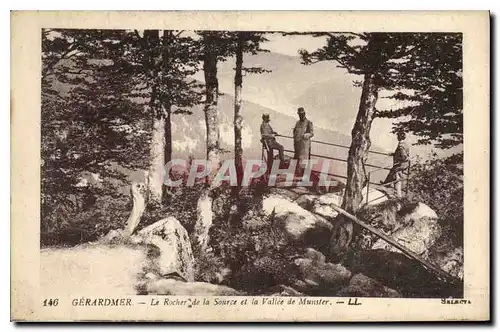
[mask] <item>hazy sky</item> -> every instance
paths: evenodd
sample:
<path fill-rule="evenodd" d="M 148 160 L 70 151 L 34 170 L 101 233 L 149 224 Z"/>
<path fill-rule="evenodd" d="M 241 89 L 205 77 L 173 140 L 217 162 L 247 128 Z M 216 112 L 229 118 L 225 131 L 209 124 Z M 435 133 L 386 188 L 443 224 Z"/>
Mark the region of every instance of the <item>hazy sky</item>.
<path fill-rule="evenodd" d="M 298 56 L 298 49 L 305 49 L 308 51 L 313 51 L 324 46 L 326 39 L 325 37 L 315 37 L 303 35 L 292 35 L 284 36 L 279 33 L 265 35 L 270 40 L 262 46 L 272 52 L 293 56 Z"/>

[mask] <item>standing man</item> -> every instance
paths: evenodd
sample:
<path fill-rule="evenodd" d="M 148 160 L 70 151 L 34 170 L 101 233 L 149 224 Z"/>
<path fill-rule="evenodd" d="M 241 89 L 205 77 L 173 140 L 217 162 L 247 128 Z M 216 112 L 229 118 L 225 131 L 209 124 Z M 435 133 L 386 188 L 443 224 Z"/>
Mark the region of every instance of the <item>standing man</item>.
<path fill-rule="evenodd" d="M 397 197 L 402 197 L 402 181 L 404 177 L 404 173 L 409 166 L 410 154 L 410 150 L 409 145 L 406 141 L 406 134 L 402 132 L 397 133 L 398 145 L 394 153 L 390 153 L 393 157 L 393 166 L 385 180 L 381 183 L 384 184 L 394 182 L 394 189 L 395 187 Z"/>
<path fill-rule="evenodd" d="M 276 137 L 277 133 L 273 131 L 273 130 L 269 123 L 270 122 L 270 118 L 269 114 L 263 114 L 262 117 L 263 121 L 260 127 L 261 137 L 261 142 L 266 143 L 269 150 L 269 156 L 272 158 L 267 158 L 269 162 L 273 157 L 273 151 L 274 149 L 278 150 L 281 163 L 284 163 L 284 150 L 283 146 L 276 141 Z M 271 163 L 272 166 L 272 160 Z"/>
<path fill-rule="evenodd" d="M 302 160 L 306 160 L 309 159 L 309 154 L 311 141 L 310 140 L 314 135 L 314 130 L 312 122 L 306 118 L 306 114 L 303 107 L 299 107 L 297 111 L 299 118 L 293 130 L 294 146 L 294 152 L 295 150 L 294 158 L 298 163 L 298 167 L 302 169 L 305 166 L 301 164 Z"/>

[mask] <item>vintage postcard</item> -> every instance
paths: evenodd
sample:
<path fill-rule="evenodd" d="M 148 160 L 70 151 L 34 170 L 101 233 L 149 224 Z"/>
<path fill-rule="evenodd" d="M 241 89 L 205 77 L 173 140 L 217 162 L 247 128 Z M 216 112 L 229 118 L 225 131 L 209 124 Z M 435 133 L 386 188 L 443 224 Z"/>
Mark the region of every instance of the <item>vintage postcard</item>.
<path fill-rule="evenodd" d="M 17 12 L 11 13 L 11 110 L 12 146 L 11 321 L 215 321 L 219 322 L 450 321 L 488 321 L 490 317 L 489 174 L 490 20 L 488 11 L 434 12 L 105 12 Z"/>

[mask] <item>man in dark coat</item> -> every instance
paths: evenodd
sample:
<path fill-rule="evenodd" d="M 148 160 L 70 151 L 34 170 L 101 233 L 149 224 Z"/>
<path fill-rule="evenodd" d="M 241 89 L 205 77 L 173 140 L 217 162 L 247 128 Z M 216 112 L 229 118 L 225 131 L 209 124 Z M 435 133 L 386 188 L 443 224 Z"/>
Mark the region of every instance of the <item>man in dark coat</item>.
<path fill-rule="evenodd" d="M 281 163 L 284 163 L 284 150 L 283 146 L 276 141 L 276 137 L 277 133 L 274 131 L 269 123 L 270 122 L 270 118 L 269 114 L 263 114 L 262 117 L 263 121 L 260 127 L 261 137 L 261 142 L 266 144 L 270 152 L 271 157 L 273 149 L 278 150 Z"/>
<path fill-rule="evenodd" d="M 398 145 L 394 153 L 390 154 L 393 156 L 393 166 L 385 180 L 381 184 L 393 183 L 398 197 L 402 197 L 401 189 L 402 185 L 402 181 L 404 177 L 404 173 L 409 166 L 410 156 L 410 150 L 409 145 L 406 141 L 406 134 L 403 132 L 399 132 L 397 135 L 398 141 Z M 394 183 L 394 181 L 398 181 Z"/>
<path fill-rule="evenodd" d="M 306 118 L 306 114 L 304 108 L 300 107 L 298 110 L 299 121 L 297 121 L 295 126 L 293 130 L 294 144 L 294 150 L 295 152 L 294 159 L 297 159 L 299 164 L 303 159 L 309 159 L 309 154 L 311 139 L 314 135 L 314 129 L 312 121 Z"/>

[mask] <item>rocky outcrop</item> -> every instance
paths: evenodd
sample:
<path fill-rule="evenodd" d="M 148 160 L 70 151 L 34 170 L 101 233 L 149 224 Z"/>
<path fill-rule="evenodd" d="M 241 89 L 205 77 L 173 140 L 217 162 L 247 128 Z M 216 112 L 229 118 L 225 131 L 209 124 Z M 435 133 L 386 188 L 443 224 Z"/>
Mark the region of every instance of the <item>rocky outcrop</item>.
<path fill-rule="evenodd" d="M 359 273 L 353 276 L 349 282 L 348 286 L 344 287 L 338 292 L 337 296 L 348 297 L 379 297 L 398 298 L 402 296 L 395 290 L 388 288 L 378 281 Z"/>
<path fill-rule="evenodd" d="M 332 226 L 328 221 L 323 218 L 308 211 L 301 207 L 296 203 L 284 197 L 276 195 L 271 195 L 264 198 L 262 205 L 264 213 L 272 218 L 274 224 L 282 228 L 291 241 L 300 241 L 307 245 L 313 245 L 327 241 L 330 237 Z"/>
<path fill-rule="evenodd" d="M 188 233 L 178 220 L 172 217 L 168 217 L 157 222 L 145 228 L 138 232 L 138 236 L 142 239 L 142 243 L 152 245 L 158 249 L 156 256 L 154 260 L 157 266 L 158 272 L 162 277 L 172 275 L 180 276 L 186 281 L 194 281 L 194 259 Z"/>
<path fill-rule="evenodd" d="M 408 205 L 402 208 L 399 212 L 398 224 L 395 231 L 390 234 L 391 238 L 417 254 L 426 256 L 426 252 L 436 241 L 441 235 L 441 228 L 438 222 L 436 213 L 426 205 L 422 203 L 416 203 L 414 207 Z M 400 252 L 398 249 L 379 238 L 373 245 L 371 249 L 382 249 L 395 252 Z"/>
<path fill-rule="evenodd" d="M 313 208 L 313 212 L 327 218 L 333 219 L 337 217 L 338 213 L 332 206 L 333 205 L 340 207 L 342 203 L 342 196 L 335 193 L 330 193 L 319 196 L 317 200 L 315 200 Z"/>
<path fill-rule="evenodd" d="M 299 205 L 299 206 L 307 210 L 312 210 L 314 206 L 314 204 L 318 197 L 317 195 L 309 194 L 305 194 L 300 196 L 294 201 Z"/>
<path fill-rule="evenodd" d="M 438 220 L 437 214 L 424 203 L 416 202 L 411 202 L 405 199 L 392 199 L 370 206 L 364 206 L 358 213 L 358 218 L 370 224 L 413 252 L 426 257 L 428 249 L 435 244 L 442 232 Z M 360 229 L 356 236 L 354 245 L 361 250 L 372 249 L 382 249 L 395 252 L 400 252 L 398 249 L 364 229 Z"/>

